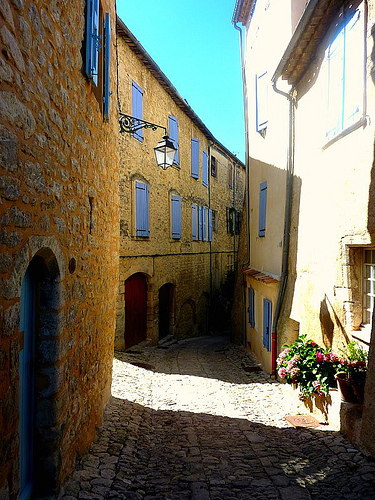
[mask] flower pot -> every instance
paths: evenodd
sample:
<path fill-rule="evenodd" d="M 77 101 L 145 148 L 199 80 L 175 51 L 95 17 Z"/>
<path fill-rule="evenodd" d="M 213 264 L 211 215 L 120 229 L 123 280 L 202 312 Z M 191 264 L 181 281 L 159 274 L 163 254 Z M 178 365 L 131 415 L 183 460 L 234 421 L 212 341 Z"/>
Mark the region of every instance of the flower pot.
<path fill-rule="evenodd" d="M 341 400 L 348 403 L 359 404 L 363 403 L 364 395 L 365 377 L 366 373 L 357 374 L 357 377 L 349 377 L 347 373 L 342 372 L 336 374 L 336 378 L 341 395 Z"/>

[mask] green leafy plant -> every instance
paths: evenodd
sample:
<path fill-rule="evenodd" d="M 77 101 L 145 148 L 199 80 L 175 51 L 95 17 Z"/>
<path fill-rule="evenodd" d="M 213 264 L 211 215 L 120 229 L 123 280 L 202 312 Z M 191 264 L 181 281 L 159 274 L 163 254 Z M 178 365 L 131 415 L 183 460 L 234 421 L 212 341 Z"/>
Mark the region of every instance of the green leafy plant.
<path fill-rule="evenodd" d="M 361 377 L 365 373 L 366 373 L 368 361 L 368 353 L 355 341 L 351 341 L 353 342 L 348 343 L 345 350 L 341 350 L 342 356 L 340 365 L 338 368 L 338 372 L 343 372 L 347 374 L 348 378 L 352 378 Z"/>

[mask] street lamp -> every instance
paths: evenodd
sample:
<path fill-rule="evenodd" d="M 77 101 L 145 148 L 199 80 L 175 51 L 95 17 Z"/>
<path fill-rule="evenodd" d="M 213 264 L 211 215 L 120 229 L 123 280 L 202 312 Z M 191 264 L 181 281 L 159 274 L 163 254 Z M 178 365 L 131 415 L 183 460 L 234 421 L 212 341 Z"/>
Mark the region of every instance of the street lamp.
<path fill-rule="evenodd" d="M 155 131 L 158 127 L 164 130 L 165 134 L 162 139 L 154 148 L 157 165 L 164 170 L 173 165 L 174 160 L 177 149 L 172 140 L 168 137 L 166 128 L 162 126 L 155 124 L 121 113 L 120 114 L 119 122 L 120 124 L 120 134 L 125 132 L 134 134 L 137 131 L 143 128 L 150 128 Z"/>

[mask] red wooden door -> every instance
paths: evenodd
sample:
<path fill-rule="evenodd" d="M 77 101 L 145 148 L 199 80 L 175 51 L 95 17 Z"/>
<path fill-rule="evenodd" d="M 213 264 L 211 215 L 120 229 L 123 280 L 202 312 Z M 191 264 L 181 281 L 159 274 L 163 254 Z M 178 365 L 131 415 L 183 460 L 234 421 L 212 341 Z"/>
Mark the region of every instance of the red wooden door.
<path fill-rule="evenodd" d="M 147 334 L 147 281 L 145 276 L 141 273 L 137 273 L 128 278 L 125 282 L 125 334 L 124 336 L 126 349 L 143 341 L 146 340 Z"/>

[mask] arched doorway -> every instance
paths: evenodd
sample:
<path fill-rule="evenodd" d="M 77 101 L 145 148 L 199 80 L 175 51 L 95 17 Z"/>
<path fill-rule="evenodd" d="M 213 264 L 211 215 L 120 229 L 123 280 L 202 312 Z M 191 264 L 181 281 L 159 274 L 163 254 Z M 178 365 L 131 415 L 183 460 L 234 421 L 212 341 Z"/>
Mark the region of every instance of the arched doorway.
<path fill-rule="evenodd" d="M 159 290 L 159 340 L 167 337 L 170 333 L 170 327 L 172 311 L 173 290 L 173 286 L 170 282 L 162 286 Z"/>
<path fill-rule="evenodd" d="M 20 482 L 19 493 L 20 500 L 27 500 L 32 497 L 53 495 L 57 491 L 61 460 L 61 437 L 52 441 L 51 436 L 58 420 L 55 390 L 58 376 L 56 364 L 51 360 L 51 352 L 58 359 L 59 346 L 57 334 L 59 327 L 60 289 L 59 285 L 60 279 L 59 268 L 54 254 L 49 248 L 42 248 L 33 258 L 27 268 L 22 281 L 20 303 L 20 323 L 21 347 L 19 355 L 20 402 L 19 437 L 19 478 Z M 59 409 L 64 412 L 64 404 Z M 48 414 L 44 411 L 49 408 Z"/>
<path fill-rule="evenodd" d="M 125 330 L 124 337 L 126 349 L 147 339 L 147 279 L 145 275 L 141 273 L 136 273 L 128 278 L 125 282 Z"/>

